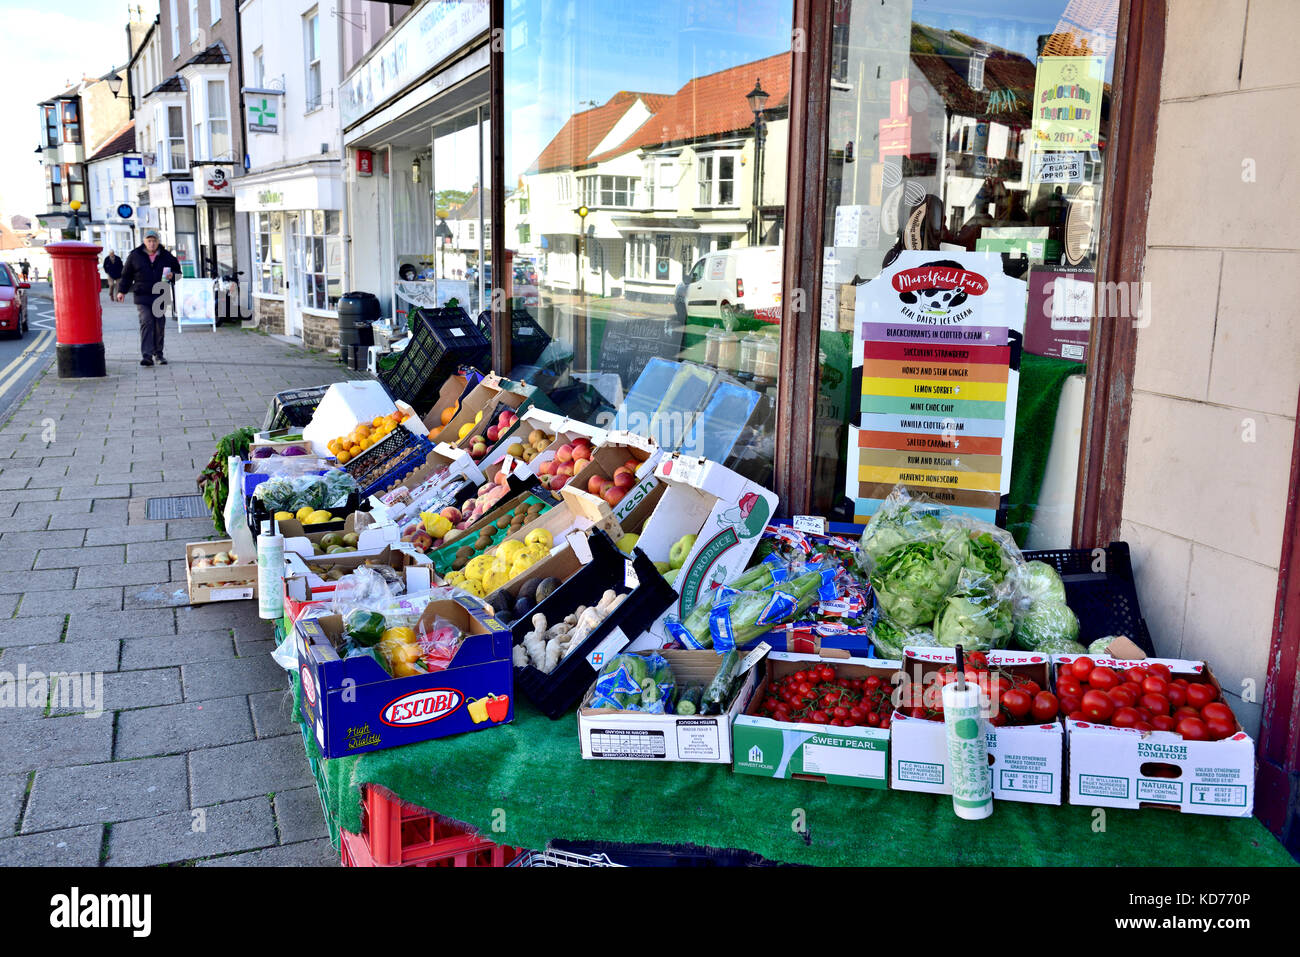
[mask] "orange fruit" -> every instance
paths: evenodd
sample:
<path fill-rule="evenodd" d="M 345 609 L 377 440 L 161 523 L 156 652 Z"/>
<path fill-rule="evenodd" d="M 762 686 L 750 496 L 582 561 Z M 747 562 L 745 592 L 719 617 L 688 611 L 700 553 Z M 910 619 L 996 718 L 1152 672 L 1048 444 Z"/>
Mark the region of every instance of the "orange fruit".
<path fill-rule="evenodd" d="M 360 454 L 362 450 L 360 446 L 356 444 L 352 444 L 348 450 L 352 458 Z"/>
<path fill-rule="evenodd" d="M 377 428 L 382 426 L 384 421 L 384 417 L 380 416 L 376 416 L 371 423 L 373 427 Z"/>
<path fill-rule="evenodd" d="M 444 426 L 450 422 L 452 418 L 454 418 L 456 414 L 456 407 L 446 407 L 441 414 L 441 421 Z"/>
<path fill-rule="evenodd" d="M 344 464 L 351 460 L 352 456 L 348 451 L 345 450 L 337 454 L 337 459 L 340 464 Z"/>

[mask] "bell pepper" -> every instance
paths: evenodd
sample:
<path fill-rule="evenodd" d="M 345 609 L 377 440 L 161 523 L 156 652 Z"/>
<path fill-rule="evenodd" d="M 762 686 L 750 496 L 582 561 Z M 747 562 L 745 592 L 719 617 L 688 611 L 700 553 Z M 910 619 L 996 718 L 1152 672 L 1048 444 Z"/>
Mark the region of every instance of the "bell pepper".
<path fill-rule="evenodd" d="M 484 698 L 480 698 L 472 701 L 468 704 L 467 709 L 469 715 L 474 723 L 478 724 L 482 723 L 488 719 L 488 700 Z"/>
<path fill-rule="evenodd" d="M 489 694 L 486 709 L 488 717 L 495 723 L 499 723 L 505 721 L 509 712 L 509 696 L 498 696 L 493 694 Z"/>

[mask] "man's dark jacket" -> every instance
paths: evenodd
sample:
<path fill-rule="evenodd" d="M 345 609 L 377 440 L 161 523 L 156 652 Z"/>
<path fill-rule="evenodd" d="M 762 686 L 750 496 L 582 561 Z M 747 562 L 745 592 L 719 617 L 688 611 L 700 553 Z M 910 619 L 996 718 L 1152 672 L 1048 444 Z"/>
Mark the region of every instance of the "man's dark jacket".
<path fill-rule="evenodd" d="M 163 291 L 163 267 L 171 267 L 173 277 L 178 277 L 180 272 L 180 264 L 174 255 L 161 246 L 152 263 L 143 244 L 131 251 L 126 259 L 119 285 L 119 291 L 133 293 L 134 303 L 151 304 Z"/>

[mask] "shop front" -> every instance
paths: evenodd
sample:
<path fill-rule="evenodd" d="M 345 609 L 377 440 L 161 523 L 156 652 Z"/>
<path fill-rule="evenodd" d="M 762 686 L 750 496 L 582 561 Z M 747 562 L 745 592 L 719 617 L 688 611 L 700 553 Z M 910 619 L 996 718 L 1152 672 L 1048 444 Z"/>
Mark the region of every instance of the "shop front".
<path fill-rule="evenodd" d="M 240 178 L 235 189 L 235 209 L 247 215 L 252 249 L 251 268 L 244 284 L 251 290 L 254 319 L 260 329 L 301 338 L 304 343 L 317 349 L 337 346 L 337 303 L 343 292 L 343 183 L 337 162 L 319 161 L 305 164 L 289 169 L 264 172 Z"/>
<path fill-rule="evenodd" d="M 411 308 L 442 305 L 453 299 L 476 316 L 487 307 L 492 287 L 492 193 L 489 184 L 488 3 L 477 1 L 426 5 L 414 11 L 345 78 L 341 107 L 348 178 L 351 286 L 379 297 L 382 314 L 405 326 Z"/>
<path fill-rule="evenodd" d="M 187 173 L 166 175 L 148 185 L 148 206 L 141 208 L 150 210 L 148 221 L 152 223 L 156 217 L 155 228 L 159 229 L 163 245 L 174 253 L 180 263 L 182 278 L 198 278 L 201 274 L 199 267 L 199 230 L 193 177 Z"/>

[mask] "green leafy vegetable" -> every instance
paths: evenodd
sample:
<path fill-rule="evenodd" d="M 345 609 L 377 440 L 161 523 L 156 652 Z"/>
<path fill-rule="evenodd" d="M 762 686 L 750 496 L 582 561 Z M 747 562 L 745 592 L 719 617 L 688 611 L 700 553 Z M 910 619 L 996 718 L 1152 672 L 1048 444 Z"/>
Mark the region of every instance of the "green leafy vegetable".
<path fill-rule="evenodd" d="M 946 599 L 944 606 L 935 620 L 934 634 L 939 646 L 954 647 L 959 644 L 967 650 L 986 650 L 1005 647 L 1013 631 L 1012 606 L 1010 601 L 984 590 L 978 589 L 969 592 L 955 594 Z"/>
<path fill-rule="evenodd" d="M 1057 601 L 1063 603 L 1067 600 L 1063 582 L 1053 567 L 1041 561 L 1030 561 L 1025 564 L 1020 577 L 1021 593 L 1033 603 L 1048 601 Z"/>
<path fill-rule="evenodd" d="M 1076 643 L 1079 631 L 1079 621 L 1074 612 L 1062 601 L 1051 600 L 1035 602 L 1015 626 L 1015 642 L 1025 650 L 1044 651 L 1049 644 Z"/>

